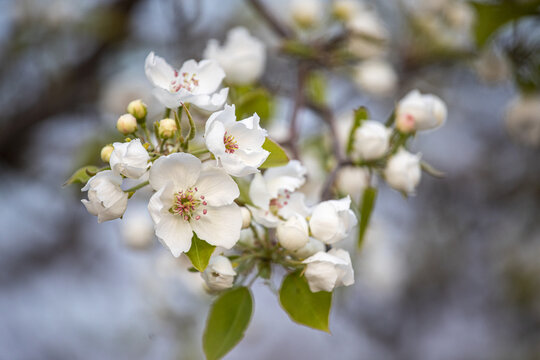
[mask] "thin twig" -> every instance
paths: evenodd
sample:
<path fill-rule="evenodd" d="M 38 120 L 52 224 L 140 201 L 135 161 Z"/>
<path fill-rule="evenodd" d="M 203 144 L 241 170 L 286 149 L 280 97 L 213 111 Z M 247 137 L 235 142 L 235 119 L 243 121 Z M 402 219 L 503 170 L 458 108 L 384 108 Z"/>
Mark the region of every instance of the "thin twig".
<path fill-rule="evenodd" d="M 300 110 L 303 106 L 304 100 L 304 90 L 305 82 L 308 71 L 306 64 L 300 61 L 298 65 L 297 76 L 297 81 L 294 100 L 294 103 L 289 123 L 289 139 L 285 142 L 289 147 L 292 153 L 292 157 L 295 159 L 299 159 L 298 138 L 299 140 L 298 118 L 298 114 Z"/>
<path fill-rule="evenodd" d="M 283 38 L 290 38 L 292 34 L 292 31 L 268 10 L 268 8 L 259 0 L 249 0 L 250 5 L 258 12 L 261 17 L 265 19 L 268 24 L 277 35 Z"/>

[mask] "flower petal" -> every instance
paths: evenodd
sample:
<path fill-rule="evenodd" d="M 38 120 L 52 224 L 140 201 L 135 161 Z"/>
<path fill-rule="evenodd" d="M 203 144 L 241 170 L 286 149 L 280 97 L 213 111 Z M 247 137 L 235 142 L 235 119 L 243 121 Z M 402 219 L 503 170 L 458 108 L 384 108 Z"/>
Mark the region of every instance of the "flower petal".
<path fill-rule="evenodd" d="M 212 60 L 202 60 L 198 65 L 199 86 L 195 89 L 194 94 L 209 94 L 215 92 L 225 77 L 225 73 L 216 61 Z"/>
<path fill-rule="evenodd" d="M 163 187 L 169 182 L 172 181 L 174 185 L 174 190 L 184 190 L 194 185 L 198 178 L 201 170 L 201 161 L 193 155 L 185 153 L 175 153 L 165 157 L 161 157 L 155 161 L 150 170 L 149 182 L 154 190 L 158 190 Z"/>
<path fill-rule="evenodd" d="M 175 257 L 177 257 L 183 252 L 188 251 L 191 246 L 191 241 L 193 233 L 190 224 L 181 217 L 173 215 L 169 213 L 164 213 L 159 222 L 155 225 L 156 235 L 162 244 L 170 250 Z"/>
<path fill-rule="evenodd" d="M 328 202 L 324 202 L 317 205 L 314 209 L 309 222 L 312 233 L 314 237 L 328 244 L 334 242 L 333 239 L 339 230 L 340 224 L 340 220 L 334 206 Z"/>
<path fill-rule="evenodd" d="M 239 239 L 242 222 L 242 215 L 239 207 L 234 203 L 229 205 L 217 207 L 206 206 L 207 214 L 200 213 L 200 217 L 198 221 L 193 218 L 190 221 L 191 226 L 199 238 L 206 241 L 211 245 L 220 246 L 229 249 L 233 247 Z"/>
<path fill-rule="evenodd" d="M 216 111 L 222 108 L 225 103 L 227 99 L 229 88 L 225 88 L 216 93 L 209 95 L 199 95 L 195 96 L 190 100 L 185 100 L 185 102 L 191 103 L 200 109 L 208 111 Z"/>
<path fill-rule="evenodd" d="M 198 193 L 204 196 L 209 206 L 221 206 L 231 204 L 240 194 L 238 186 L 236 183 L 223 169 L 214 167 L 215 168 L 208 168 L 201 171 L 199 178 L 195 185 L 198 189 Z"/>
<path fill-rule="evenodd" d="M 254 205 L 264 210 L 268 210 L 270 201 L 272 197 L 269 192 L 265 181 L 263 177 L 260 173 L 256 173 L 252 181 L 250 186 L 249 193 L 250 198 Z"/>
<path fill-rule="evenodd" d="M 145 73 L 147 77 L 154 86 L 164 89 L 168 89 L 171 81 L 174 77 L 174 70 L 164 59 L 160 57 L 155 55 L 153 51 L 146 57 L 145 64 Z"/>
<path fill-rule="evenodd" d="M 305 167 L 297 160 L 291 160 L 288 164 L 284 166 L 271 168 L 266 171 L 264 175 L 269 193 L 270 193 L 271 199 L 277 197 L 279 190 L 287 190 L 292 192 L 304 184 L 306 171 Z"/>

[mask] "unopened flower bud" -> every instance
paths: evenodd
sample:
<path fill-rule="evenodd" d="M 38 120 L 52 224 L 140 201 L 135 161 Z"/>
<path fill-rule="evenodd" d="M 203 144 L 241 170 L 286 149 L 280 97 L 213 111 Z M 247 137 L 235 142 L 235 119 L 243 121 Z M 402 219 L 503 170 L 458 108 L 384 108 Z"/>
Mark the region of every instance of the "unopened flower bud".
<path fill-rule="evenodd" d="M 301 27 L 306 28 L 312 27 L 319 22 L 322 16 L 322 5 L 320 0 L 294 0 L 291 5 L 291 12 L 293 20 Z"/>
<path fill-rule="evenodd" d="M 161 138 L 166 139 L 172 138 L 176 132 L 177 130 L 177 126 L 175 120 L 168 118 L 160 120 L 159 125 L 158 134 Z"/>
<path fill-rule="evenodd" d="M 388 96 L 392 94 L 396 87 L 398 79 L 395 71 L 392 66 L 388 61 L 376 59 L 372 59 L 364 61 L 357 66 L 356 65 L 354 80 L 357 85 L 366 92 L 378 96 Z"/>
<path fill-rule="evenodd" d="M 390 130 L 381 123 L 373 120 L 365 120 L 357 130 L 354 135 L 353 156 L 355 159 L 368 160 L 375 160 L 385 155 L 389 148 L 389 144 Z"/>
<path fill-rule="evenodd" d="M 397 129 L 404 133 L 408 133 L 414 130 L 427 130 L 436 128 L 440 126 L 446 121 L 447 113 L 447 109 L 445 103 L 437 96 L 430 94 L 422 94 L 417 90 L 413 90 L 402 99 L 399 102 L 396 109 L 396 125 Z"/>
<path fill-rule="evenodd" d="M 117 127 L 118 131 L 125 135 L 127 135 L 131 133 L 134 133 L 137 129 L 137 120 L 133 115 L 129 114 L 125 114 L 121 116 L 120 116 L 117 121 Z"/>
<path fill-rule="evenodd" d="M 112 153 L 114 149 L 112 145 L 105 145 L 101 150 L 101 151 L 100 155 L 103 162 L 108 163 L 110 159 Z"/>
<path fill-rule="evenodd" d="M 385 180 L 391 187 L 399 191 L 409 194 L 414 193 L 416 187 L 420 181 L 421 176 L 420 157 L 419 155 L 411 154 L 402 148 L 393 156 L 389 160 L 384 171 Z"/>
<path fill-rule="evenodd" d="M 276 234 L 279 242 L 285 249 L 293 251 L 301 248 L 307 244 L 309 240 L 309 235 L 307 222 L 304 218 L 299 215 L 294 215 L 285 222 L 280 222 L 277 228 Z"/>
<path fill-rule="evenodd" d="M 325 250 L 325 244 L 321 241 L 314 238 L 309 238 L 309 241 L 303 247 L 299 249 L 294 252 L 296 256 L 302 259 L 308 258 L 318 252 L 324 252 Z"/>
<path fill-rule="evenodd" d="M 249 228 L 249 227 L 251 223 L 251 215 L 250 211 L 246 208 L 245 207 L 241 207 L 242 219 L 242 229 L 244 229 Z"/>
<path fill-rule="evenodd" d="M 214 291 L 218 291 L 227 289 L 233 287 L 234 278 L 236 274 L 229 259 L 224 256 L 220 255 L 212 258 L 209 264 L 205 270 L 202 274 L 202 276 L 209 288 Z"/>
<path fill-rule="evenodd" d="M 141 120 L 145 118 L 147 114 L 147 108 L 146 104 L 141 101 L 143 100 L 138 99 L 130 102 L 127 107 L 127 112 L 132 115 L 138 120 Z"/>

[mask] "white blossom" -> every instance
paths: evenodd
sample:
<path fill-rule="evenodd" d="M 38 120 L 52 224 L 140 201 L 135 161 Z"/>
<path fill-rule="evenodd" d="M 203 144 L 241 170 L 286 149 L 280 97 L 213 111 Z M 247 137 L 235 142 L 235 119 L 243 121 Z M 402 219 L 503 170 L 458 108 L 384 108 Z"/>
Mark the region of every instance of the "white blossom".
<path fill-rule="evenodd" d="M 342 286 L 348 286 L 354 284 L 354 274 L 349 253 L 342 249 L 333 249 L 328 252 L 319 252 L 303 261 L 306 265 L 305 276 L 312 292 L 324 291 L 331 292 L 335 287 Z"/>
<path fill-rule="evenodd" d="M 121 143 L 118 142 L 113 144 L 114 149 L 111 154 L 109 162 L 112 170 L 116 174 L 120 174 L 126 177 L 136 179 L 140 178 L 147 170 L 150 165 L 149 161 L 150 157 L 146 149 L 145 149 L 138 138 L 129 142 Z"/>
<path fill-rule="evenodd" d="M 422 94 L 417 90 L 413 90 L 407 94 L 404 98 L 400 100 L 396 108 L 396 127 L 401 131 L 407 133 L 412 131 L 433 129 L 442 126 L 446 120 L 447 114 L 447 109 L 445 104 L 438 96 L 431 94 Z"/>
<path fill-rule="evenodd" d="M 308 243 L 309 239 L 308 223 L 303 216 L 296 214 L 285 221 L 281 221 L 277 227 L 276 234 L 278 240 L 282 247 L 292 251 L 300 249 Z"/>
<path fill-rule="evenodd" d="M 354 138 L 352 157 L 356 159 L 367 160 L 375 160 L 381 158 L 389 149 L 390 144 L 389 141 L 391 130 L 385 127 L 383 123 L 371 120 L 364 120 L 361 124 L 355 131 Z"/>
<path fill-rule="evenodd" d="M 147 57 L 145 63 L 145 72 L 147 77 L 155 87 L 154 92 L 155 97 L 167 108 L 176 108 L 180 106 L 184 103 L 190 103 L 201 109 L 209 111 L 215 111 L 223 107 L 228 95 L 228 88 L 224 88 L 217 92 L 225 74 L 216 61 L 210 60 L 203 60 L 199 62 L 192 60 L 186 61 L 179 70 L 174 69 L 162 58 L 151 52 Z"/>
<path fill-rule="evenodd" d="M 223 169 L 210 166 L 202 166 L 201 161 L 193 155 L 185 153 L 174 153 L 165 157 L 160 157 L 153 165 L 150 171 L 149 182 L 153 189 L 158 191 L 151 197 L 148 208 L 154 222 L 156 234 L 160 240 L 176 257 L 190 249 L 193 230 L 198 237 L 212 245 L 219 246 L 229 249 L 238 241 L 242 224 L 242 215 L 239 207 L 233 202 L 239 195 L 239 188 L 232 179 Z"/>
<path fill-rule="evenodd" d="M 224 110 L 212 114 L 206 123 L 204 136 L 207 147 L 214 155 L 222 167 L 231 175 L 240 177 L 259 172 L 258 168 L 265 161 L 269 154 L 262 146 L 266 138 L 267 132 L 259 126 L 260 119 L 257 114 L 240 121 L 236 121 L 235 110 L 234 104 L 233 106 L 226 105 Z"/>
<path fill-rule="evenodd" d="M 293 160 L 284 166 L 267 169 L 263 176 L 259 173 L 255 174 L 250 186 L 249 195 L 254 205 L 249 207 L 255 221 L 262 225 L 269 227 L 276 227 L 279 222 L 279 216 L 287 218 L 296 213 L 307 217 L 309 211 L 304 202 L 304 195 L 294 191 L 304 184 L 306 171 L 305 167 L 298 160 Z"/>
<path fill-rule="evenodd" d="M 88 200 L 85 199 L 81 200 L 87 209 L 89 213 L 98 217 L 98 223 L 105 221 L 112 220 L 121 217 L 127 208 L 128 194 L 121 189 L 122 179 L 120 175 L 115 174 L 110 170 L 106 170 L 98 173 L 90 179 L 81 191 L 88 191 Z"/>
<path fill-rule="evenodd" d="M 527 95 L 517 97 L 508 104 L 505 117 L 506 128 L 512 137 L 523 144 L 530 146 L 540 146 L 540 95 L 536 94 L 537 95 Z"/>
<path fill-rule="evenodd" d="M 356 195 L 361 194 L 370 184 L 370 173 L 369 169 L 365 167 L 351 166 L 347 166 L 340 169 L 337 175 L 336 182 L 337 189 L 341 192 L 345 194 Z"/>
<path fill-rule="evenodd" d="M 354 80 L 359 87 L 366 92 L 378 96 L 387 96 L 392 94 L 396 88 L 398 79 L 395 71 L 391 64 L 387 61 L 379 59 L 370 59 L 362 62 L 356 66 Z"/>
<path fill-rule="evenodd" d="M 243 27 L 235 27 L 228 32 L 225 43 L 221 47 L 216 39 L 211 39 L 207 45 L 203 55 L 205 58 L 217 61 L 224 71 L 226 75 L 226 81 L 231 84 L 243 85 L 253 83 L 259 79 L 264 70 L 266 58 L 265 46 L 260 40 L 250 35 L 247 29 Z"/>
<path fill-rule="evenodd" d="M 205 271 L 201 275 L 210 289 L 210 290 L 215 291 L 219 291 L 227 289 L 232 287 L 234 282 L 234 278 L 236 274 L 229 259 L 227 257 L 220 255 L 211 258 L 209 263 Z"/>
<path fill-rule="evenodd" d="M 356 217 L 350 208 L 351 201 L 349 196 L 338 200 L 330 200 L 322 202 L 315 206 L 309 220 L 309 224 L 313 237 L 327 244 L 332 244 L 347 237 L 352 228 L 358 223 Z"/>
<path fill-rule="evenodd" d="M 413 194 L 417 185 L 419 184 L 421 176 L 420 155 L 411 154 L 402 148 L 389 159 L 384 171 L 384 176 L 387 183 L 393 188 L 407 194 Z"/>

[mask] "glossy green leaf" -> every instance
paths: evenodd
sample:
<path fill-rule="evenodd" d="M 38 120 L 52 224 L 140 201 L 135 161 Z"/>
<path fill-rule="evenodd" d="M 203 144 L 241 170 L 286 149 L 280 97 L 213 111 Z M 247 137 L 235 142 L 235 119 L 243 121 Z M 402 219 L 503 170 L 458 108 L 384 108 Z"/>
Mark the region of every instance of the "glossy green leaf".
<path fill-rule="evenodd" d="M 187 257 L 190 259 L 194 268 L 201 272 L 205 270 L 209 262 L 211 256 L 215 248 L 215 246 L 208 244 L 205 240 L 199 239 L 197 235 L 193 233 L 192 243 L 190 248 L 188 252 L 186 252 Z"/>
<path fill-rule="evenodd" d="M 480 2 L 470 2 L 476 12 L 476 18 L 474 30 L 477 45 L 481 47 L 485 45 L 488 39 L 503 26 L 522 17 L 534 15 L 538 16 L 540 13 L 539 9 L 540 1 L 538 0 L 520 3 L 514 0 L 505 0 L 494 3 Z"/>
<path fill-rule="evenodd" d="M 353 123 L 350 130 L 346 149 L 347 154 L 350 155 L 353 149 L 354 143 L 354 135 L 356 130 L 360 127 L 362 122 L 365 120 L 369 119 L 369 113 L 367 109 L 367 108 L 362 106 L 358 108 L 358 109 L 354 111 L 354 116 Z"/>
<path fill-rule="evenodd" d="M 203 347 L 207 360 L 216 360 L 221 358 L 227 354 L 243 337 L 251 318 L 253 305 L 252 295 L 247 287 L 240 287 L 223 293 L 216 299 L 210 311 L 203 337 Z"/>
<path fill-rule="evenodd" d="M 263 169 L 272 167 L 283 166 L 285 165 L 290 161 L 287 155 L 281 146 L 274 142 L 274 141 L 267 137 L 262 147 L 264 149 L 270 152 L 270 154 L 264 163 L 259 167 Z"/>
<path fill-rule="evenodd" d="M 300 324 L 319 330 L 329 332 L 329 317 L 332 300 L 332 293 L 323 291 L 312 293 L 304 276 L 300 276 L 300 272 L 295 272 L 286 276 L 283 281 L 280 291 L 280 304 L 292 320 Z"/>
<path fill-rule="evenodd" d="M 365 233 L 369 224 L 370 218 L 374 207 L 377 194 L 377 188 L 373 187 L 368 187 L 364 190 L 360 212 L 360 216 L 358 238 L 358 246 L 361 247 L 364 239 Z"/>
<path fill-rule="evenodd" d="M 237 118 L 240 120 L 252 116 L 255 112 L 260 118 L 263 125 L 272 116 L 274 107 L 273 95 L 263 88 L 258 88 L 252 89 L 246 92 L 244 88 L 236 88 L 236 96 L 237 98 L 235 102 L 236 112 Z"/>
<path fill-rule="evenodd" d="M 88 180 L 98 172 L 98 168 L 99 167 L 90 165 L 91 166 L 85 166 L 81 168 L 74 172 L 72 176 L 62 185 L 65 186 L 76 183 L 85 184 L 89 181 Z"/>

